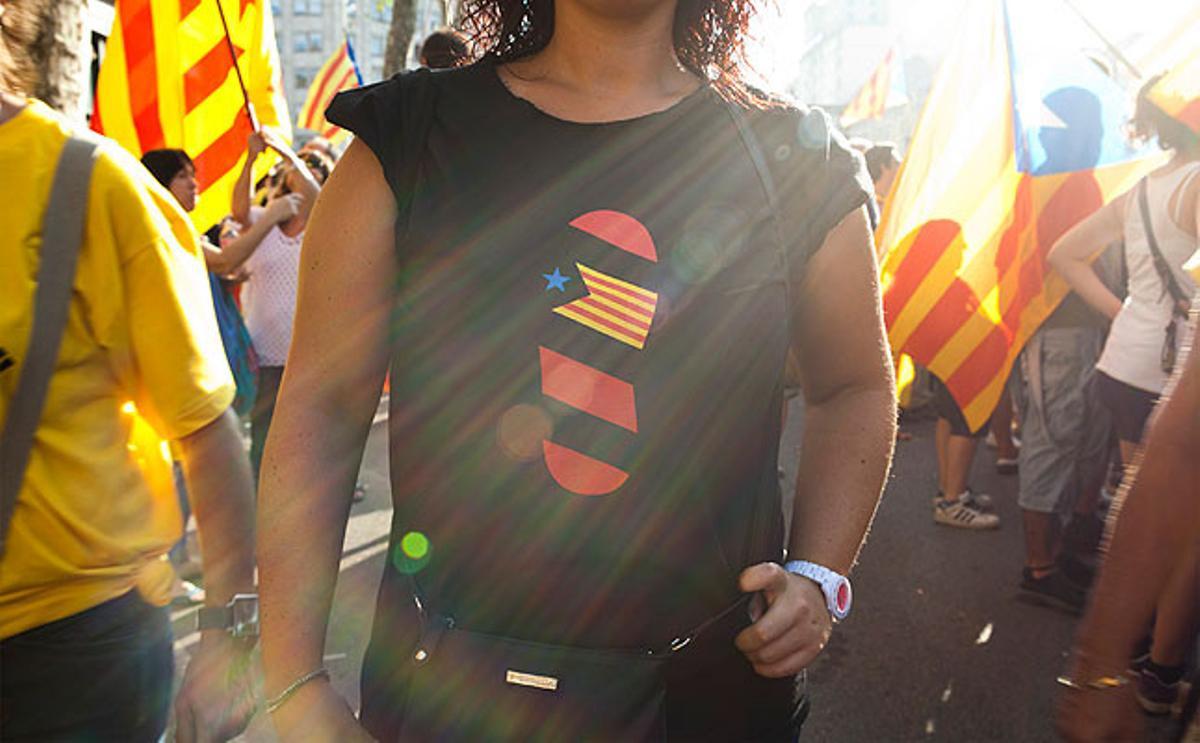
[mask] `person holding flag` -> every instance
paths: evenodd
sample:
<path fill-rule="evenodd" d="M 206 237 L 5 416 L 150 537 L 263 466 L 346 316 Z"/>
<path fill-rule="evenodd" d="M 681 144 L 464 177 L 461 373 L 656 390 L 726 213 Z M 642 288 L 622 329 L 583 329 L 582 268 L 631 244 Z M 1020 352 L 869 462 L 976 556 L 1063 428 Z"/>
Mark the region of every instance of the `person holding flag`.
<path fill-rule="evenodd" d="M 116 141 L 136 157 L 153 149 L 174 148 L 184 150 L 195 164 L 199 200 L 191 216 L 197 231 L 206 232 L 226 215 L 246 151 L 244 142 L 251 133 L 268 126 L 286 143 L 292 140 L 291 126 L 283 94 L 281 70 L 270 1 L 261 0 L 115 0 L 112 33 L 106 45 L 96 84 L 96 103 L 91 127 Z M 255 180 L 265 175 L 270 164 L 264 160 L 257 164 Z"/>
<path fill-rule="evenodd" d="M 251 414 L 251 438 L 250 461 L 257 479 L 264 445 L 270 427 L 279 387 L 291 342 L 300 263 L 300 247 L 309 215 L 324 182 L 332 169 L 332 163 L 318 151 L 312 150 L 300 156 L 268 128 L 248 137 L 248 155 L 234 190 L 231 207 L 233 220 L 245 227 L 245 231 L 220 250 L 220 270 L 229 272 L 245 265 L 248 273 L 243 298 L 246 324 L 258 358 L 257 396 Z M 255 164 L 268 148 L 283 158 L 277 184 L 272 190 L 264 207 L 252 206 L 252 174 Z"/>

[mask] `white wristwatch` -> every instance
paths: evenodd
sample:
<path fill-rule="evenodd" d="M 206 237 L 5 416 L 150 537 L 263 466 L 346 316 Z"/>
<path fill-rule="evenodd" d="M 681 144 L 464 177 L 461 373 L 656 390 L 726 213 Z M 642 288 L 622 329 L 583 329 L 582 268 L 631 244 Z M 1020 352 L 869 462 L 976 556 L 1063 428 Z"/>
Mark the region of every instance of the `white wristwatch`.
<path fill-rule="evenodd" d="M 788 572 L 810 579 L 820 587 L 825 596 L 828 610 L 835 621 L 840 621 L 848 615 L 851 608 L 853 597 L 851 585 L 848 578 L 823 566 L 811 562 L 799 560 L 785 562 L 783 567 Z"/>

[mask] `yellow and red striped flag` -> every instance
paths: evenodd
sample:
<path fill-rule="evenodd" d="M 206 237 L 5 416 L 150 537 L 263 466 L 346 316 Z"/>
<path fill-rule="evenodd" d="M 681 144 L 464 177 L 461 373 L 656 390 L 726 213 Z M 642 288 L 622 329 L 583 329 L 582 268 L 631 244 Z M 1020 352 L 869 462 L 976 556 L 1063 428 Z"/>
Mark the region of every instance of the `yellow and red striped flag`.
<path fill-rule="evenodd" d="M 195 162 L 201 197 L 191 219 L 198 229 L 207 229 L 230 211 L 232 188 L 244 161 L 247 136 L 253 130 L 233 61 L 234 54 L 259 124 L 273 128 L 290 142 L 291 130 L 284 99 L 269 0 L 116 0 L 113 28 L 100 69 L 92 128 L 117 141 L 136 156 L 154 148 L 183 148 Z M 264 175 L 270 164 L 263 158 L 255 177 Z M 223 29 L 221 10 L 229 27 L 228 40 Z"/>
<path fill-rule="evenodd" d="M 888 50 L 884 58 L 856 96 L 843 110 L 839 118 L 839 123 L 844 127 L 864 120 L 880 118 L 887 109 L 908 103 L 903 73 L 899 66 L 898 54 L 895 47 Z"/>
<path fill-rule="evenodd" d="M 653 319 L 657 303 L 657 294 L 628 282 L 615 278 L 577 262 L 576 266 L 589 294 L 567 304 L 554 308 L 553 312 L 582 324 L 613 339 L 640 350 L 644 347 Z"/>
<path fill-rule="evenodd" d="M 1025 342 L 1068 292 L 1064 281 L 1044 265 L 1046 252 L 1067 229 L 1127 188 L 1155 164 L 1144 150 L 1134 150 L 1123 134 L 1130 112 L 1130 96 L 1081 53 L 1061 47 L 1060 29 L 1074 18 L 1055 16 L 1058 9 L 1033 0 L 994 0 L 964 5 L 967 18 L 934 83 L 884 214 L 878 237 L 885 252 L 882 270 L 885 317 L 893 353 L 906 353 L 945 382 L 973 429 L 982 426 L 994 409 L 1016 357 Z"/>
<path fill-rule="evenodd" d="M 315 132 L 332 142 L 336 142 L 347 136 L 348 132 L 328 122 L 323 114 L 338 92 L 363 85 L 362 77 L 350 42 L 347 38 L 317 72 L 311 84 L 305 101 L 297 119 L 297 126 Z"/>
<path fill-rule="evenodd" d="M 1168 71 L 1150 92 L 1150 99 L 1167 113 L 1185 124 L 1200 136 L 1200 49 L 1196 49 L 1192 55 Z"/>

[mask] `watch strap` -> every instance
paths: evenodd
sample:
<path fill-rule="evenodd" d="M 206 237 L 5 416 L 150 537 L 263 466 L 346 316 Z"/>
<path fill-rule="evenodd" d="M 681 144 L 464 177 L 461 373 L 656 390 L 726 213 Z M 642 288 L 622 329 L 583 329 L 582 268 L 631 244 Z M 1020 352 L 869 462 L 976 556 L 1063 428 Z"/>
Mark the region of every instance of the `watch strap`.
<path fill-rule="evenodd" d="M 208 630 L 227 630 L 231 628 L 233 623 L 233 610 L 230 605 L 215 607 L 202 607 L 197 613 L 197 629 L 201 631 Z"/>
<path fill-rule="evenodd" d="M 784 563 L 784 569 L 788 572 L 810 579 L 819 586 L 826 599 L 827 608 L 834 619 L 839 620 L 844 619 L 849 613 L 852 603 L 852 594 L 849 579 L 835 571 L 818 564 L 802 560 L 793 560 Z"/>

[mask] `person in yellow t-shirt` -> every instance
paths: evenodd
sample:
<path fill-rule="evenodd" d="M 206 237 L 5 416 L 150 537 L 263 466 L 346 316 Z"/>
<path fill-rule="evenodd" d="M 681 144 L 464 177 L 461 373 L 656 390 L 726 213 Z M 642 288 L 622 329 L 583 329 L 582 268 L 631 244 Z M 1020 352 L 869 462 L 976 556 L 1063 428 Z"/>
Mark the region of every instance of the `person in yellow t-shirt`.
<path fill-rule="evenodd" d="M 136 444 L 157 437 L 178 442 L 201 534 L 210 606 L 223 606 L 236 594 L 253 592 L 252 482 L 231 404 L 235 392 L 216 326 L 200 247 L 183 212 L 130 154 L 105 141 L 96 160 L 88 194 L 83 236 L 66 325 L 0 563 L 0 738 L 18 740 L 73 739 L 156 740 L 166 727 L 173 673 L 173 647 L 164 594 L 171 574 L 164 555 L 180 533 L 180 516 L 161 447 Z M 0 209 L 0 349 L 0 424 L 6 419 L 28 347 L 42 227 L 56 166 L 72 127 L 44 104 L 16 94 L 28 89 L 29 63 L 21 45 L 36 35 L 41 4 L 14 0 L 0 0 Z M 247 641 L 215 628 L 203 633 L 176 702 L 179 740 L 223 739 L 241 732 L 252 713 Z"/>

